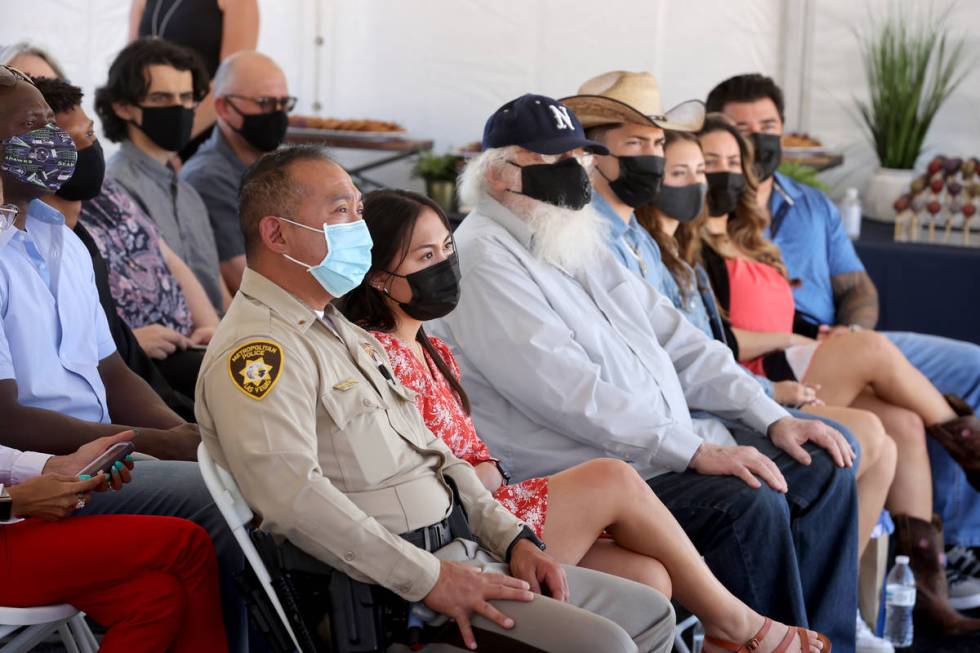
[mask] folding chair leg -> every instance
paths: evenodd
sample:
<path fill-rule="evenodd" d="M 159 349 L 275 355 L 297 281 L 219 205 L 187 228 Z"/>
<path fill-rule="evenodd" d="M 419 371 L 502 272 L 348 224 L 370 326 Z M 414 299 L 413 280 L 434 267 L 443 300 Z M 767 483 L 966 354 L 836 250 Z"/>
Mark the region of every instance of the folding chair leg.
<path fill-rule="evenodd" d="M 26 653 L 34 648 L 48 637 L 52 633 L 58 629 L 59 623 L 54 623 L 42 624 L 28 627 L 23 630 L 11 638 L 6 645 L 0 647 L 0 653 Z"/>
<path fill-rule="evenodd" d="M 99 646 L 98 642 L 85 620 L 84 613 L 79 613 L 70 619 L 69 622 L 81 653 L 97 653 Z"/>
<path fill-rule="evenodd" d="M 699 623 L 698 618 L 692 615 L 680 623 L 675 626 L 674 651 L 676 653 L 692 653 L 683 638 L 683 633 L 694 626 Z"/>
<path fill-rule="evenodd" d="M 73 635 L 70 626 L 66 620 L 59 625 L 58 630 L 64 645 L 68 653 L 81 653 L 81 652 Z"/>

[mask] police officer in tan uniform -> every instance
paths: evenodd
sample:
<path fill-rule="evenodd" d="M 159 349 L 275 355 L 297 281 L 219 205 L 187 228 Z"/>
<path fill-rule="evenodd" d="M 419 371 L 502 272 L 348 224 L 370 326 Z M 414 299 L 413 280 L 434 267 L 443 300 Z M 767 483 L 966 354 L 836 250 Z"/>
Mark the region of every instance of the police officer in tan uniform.
<path fill-rule="evenodd" d="M 425 427 L 410 391 L 393 378 L 385 351 L 368 333 L 346 321 L 328 302 L 357 286 L 370 264 L 371 238 L 361 217 L 361 197 L 347 173 L 320 149 L 300 145 L 265 155 L 245 173 L 240 194 L 240 215 L 247 246 L 247 265 L 241 288 L 209 345 L 197 388 L 197 415 L 204 441 L 214 459 L 233 474 L 250 506 L 262 517 L 260 527 L 357 580 L 379 584 L 410 602 L 423 602 L 430 610 L 455 619 L 466 646 L 475 648 L 476 634 L 509 650 L 521 643 L 549 651 L 668 651 L 675 619 L 669 601 L 649 587 L 586 569 L 561 566 L 546 554 L 531 530 L 491 498 L 473 470 Z M 453 484 L 481 549 L 472 540 L 454 539 L 446 524 L 453 507 Z"/>

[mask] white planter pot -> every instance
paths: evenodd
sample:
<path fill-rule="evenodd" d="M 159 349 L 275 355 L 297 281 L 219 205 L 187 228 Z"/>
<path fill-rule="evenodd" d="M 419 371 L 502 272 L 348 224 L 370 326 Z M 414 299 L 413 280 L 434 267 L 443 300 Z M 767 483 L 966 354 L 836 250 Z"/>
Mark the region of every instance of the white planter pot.
<path fill-rule="evenodd" d="M 881 221 L 894 222 L 896 214 L 893 203 L 903 194 L 909 192 L 911 183 L 916 178 L 917 174 L 914 170 L 879 168 L 872 177 L 865 193 L 863 203 L 865 216 Z"/>

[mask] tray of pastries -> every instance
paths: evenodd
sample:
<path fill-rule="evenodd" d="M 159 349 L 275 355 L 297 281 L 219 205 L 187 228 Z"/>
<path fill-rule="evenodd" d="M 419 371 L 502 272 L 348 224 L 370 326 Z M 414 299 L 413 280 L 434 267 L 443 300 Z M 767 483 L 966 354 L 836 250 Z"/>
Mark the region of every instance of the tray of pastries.
<path fill-rule="evenodd" d="M 795 132 L 789 132 L 782 135 L 782 146 L 784 151 L 789 154 L 820 154 L 829 152 L 833 149 L 824 144 L 817 138 L 807 133 Z"/>
<path fill-rule="evenodd" d="M 405 128 L 395 122 L 372 119 L 342 119 L 323 117 L 294 115 L 289 118 L 289 130 L 291 134 L 307 136 L 341 136 L 347 138 L 363 138 L 367 139 L 388 138 L 404 138 L 406 134 Z"/>

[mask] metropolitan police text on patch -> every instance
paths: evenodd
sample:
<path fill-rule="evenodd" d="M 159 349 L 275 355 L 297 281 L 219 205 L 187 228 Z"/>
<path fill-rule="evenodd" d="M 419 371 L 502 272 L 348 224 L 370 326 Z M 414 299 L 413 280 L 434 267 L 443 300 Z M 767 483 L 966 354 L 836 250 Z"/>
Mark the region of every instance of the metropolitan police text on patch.
<path fill-rule="evenodd" d="M 249 397 L 258 400 L 263 399 L 275 386 L 281 373 L 283 362 L 282 350 L 279 344 L 269 341 L 253 341 L 238 348 L 229 355 L 228 362 L 228 372 L 236 387 Z"/>

